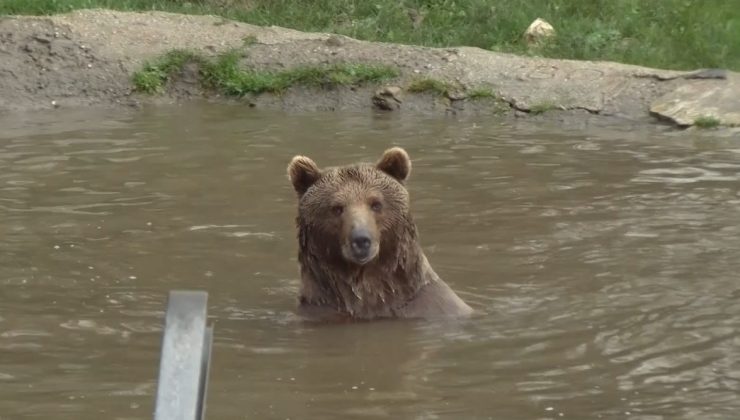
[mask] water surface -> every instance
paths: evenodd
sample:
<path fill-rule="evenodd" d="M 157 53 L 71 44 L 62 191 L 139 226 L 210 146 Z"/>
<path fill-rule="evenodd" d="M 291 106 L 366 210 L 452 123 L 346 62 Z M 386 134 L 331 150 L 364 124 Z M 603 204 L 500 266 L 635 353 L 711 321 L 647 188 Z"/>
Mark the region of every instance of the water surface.
<path fill-rule="evenodd" d="M 606 127 L 501 122 L 489 118 L 465 119 L 331 113 L 295 115 L 225 106 L 193 105 L 124 112 L 65 111 L 0 118 L 0 419 L 149 419 L 152 414 L 166 294 L 170 289 L 195 288 L 209 291 L 209 313 L 215 325 L 215 342 L 208 397 L 207 419 L 336 419 L 359 418 L 466 419 L 626 418 L 631 419 L 730 419 L 740 408 L 740 147 L 738 140 L 681 135 L 625 125 Z M 294 225 L 295 197 L 284 171 L 293 154 L 307 154 L 323 166 L 375 159 L 391 144 L 407 148 L 414 165 L 409 187 L 424 249 L 437 272 L 479 312 L 475 318 L 457 323 L 383 322 L 352 325 L 316 326 L 299 323 L 293 314 L 298 282 Z"/>

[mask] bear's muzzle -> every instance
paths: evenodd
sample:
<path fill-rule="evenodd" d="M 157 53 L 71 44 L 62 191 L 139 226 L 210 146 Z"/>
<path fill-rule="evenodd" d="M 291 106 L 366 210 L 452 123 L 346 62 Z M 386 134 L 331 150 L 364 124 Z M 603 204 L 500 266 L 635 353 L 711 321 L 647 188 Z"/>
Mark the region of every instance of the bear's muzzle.
<path fill-rule="evenodd" d="M 354 227 L 349 234 L 348 244 L 342 247 L 344 256 L 348 260 L 359 265 L 363 265 L 374 259 L 377 256 L 379 247 L 378 242 L 373 237 L 370 231 L 364 227 Z"/>

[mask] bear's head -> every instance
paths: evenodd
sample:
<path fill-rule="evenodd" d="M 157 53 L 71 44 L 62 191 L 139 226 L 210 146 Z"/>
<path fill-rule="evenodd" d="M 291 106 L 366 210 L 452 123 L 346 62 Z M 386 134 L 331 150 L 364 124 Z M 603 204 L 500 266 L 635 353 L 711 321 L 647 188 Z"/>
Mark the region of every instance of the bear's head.
<path fill-rule="evenodd" d="M 384 254 L 395 257 L 400 234 L 408 236 L 413 226 L 410 215 L 409 196 L 404 184 L 411 171 L 411 162 L 406 151 L 398 146 L 385 151 L 380 160 L 374 164 L 363 163 L 347 166 L 320 169 L 314 161 L 304 156 L 294 156 L 288 167 L 288 176 L 299 198 L 298 214 L 299 240 L 302 251 L 309 249 L 324 262 L 355 266 L 362 266 L 383 258 Z"/>

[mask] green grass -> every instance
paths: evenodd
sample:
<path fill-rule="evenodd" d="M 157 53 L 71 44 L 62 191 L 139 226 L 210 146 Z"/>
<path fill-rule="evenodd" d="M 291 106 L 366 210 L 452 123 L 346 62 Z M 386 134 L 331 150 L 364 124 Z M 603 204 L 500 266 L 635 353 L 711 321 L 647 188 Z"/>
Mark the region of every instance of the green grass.
<path fill-rule="evenodd" d="M 476 88 L 469 90 L 467 94 L 468 98 L 475 100 L 475 99 L 496 98 L 496 94 L 494 92 L 491 88 Z"/>
<path fill-rule="evenodd" d="M 548 102 L 544 102 L 542 103 L 538 103 L 531 106 L 529 110 L 529 113 L 535 115 L 543 114 L 544 113 L 552 110 L 557 109 L 557 107 L 554 103 Z"/>
<path fill-rule="evenodd" d="M 173 0 L 1 0 L 0 14 L 50 14 L 83 8 L 102 7 L 123 10 L 159 10 L 197 14 L 214 14 L 259 25 L 277 25 L 308 31 L 334 32 L 361 39 L 435 46 L 466 45 L 501 51 L 562 58 L 615 61 L 663 68 L 686 69 L 719 67 L 740 70 L 740 5 L 737 0 L 403 0 L 192 0 L 188 2 Z M 522 32 L 538 16 L 555 26 L 557 37 L 531 51 L 521 40 Z M 411 8 L 425 17 L 420 23 L 414 24 L 408 15 Z"/>
<path fill-rule="evenodd" d="M 169 79 L 189 61 L 194 61 L 200 63 L 207 62 L 202 57 L 192 52 L 183 50 L 172 50 L 156 60 L 145 63 L 142 70 L 135 72 L 131 78 L 135 87 L 139 91 L 152 94 L 161 92 Z"/>
<path fill-rule="evenodd" d="M 141 70 L 134 73 L 131 80 L 138 91 L 151 94 L 162 92 L 169 80 L 189 62 L 198 63 L 201 82 L 205 87 L 217 90 L 227 95 L 240 96 L 250 93 L 261 93 L 266 92 L 279 93 L 295 85 L 326 88 L 367 83 L 377 83 L 397 77 L 399 73 L 397 69 L 386 66 L 346 63 L 324 66 L 304 66 L 277 72 L 243 68 L 239 63 L 244 54 L 240 51 L 230 51 L 214 58 L 208 58 L 190 51 L 173 50 L 154 60 L 145 64 Z"/>
<path fill-rule="evenodd" d="M 697 127 L 706 129 L 711 128 L 716 128 L 721 124 L 720 120 L 714 117 L 710 116 L 702 116 L 695 119 L 694 124 Z"/>
<path fill-rule="evenodd" d="M 489 100 L 488 104 L 493 103 L 493 112 L 500 115 L 508 112 L 513 108 L 510 104 L 502 98 L 497 95 L 493 87 L 489 86 L 483 87 L 478 87 L 472 88 L 467 91 L 467 98 L 472 101 L 481 100 Z"/>
<path fill-rule="evenodd" d="M 451 85 L 445 82 L 436 79 L 428 78 L 420 78 L 410 82 L 406 90 L 413 93 L 430 93 L 441 96 L 445 96 L 451 91 Z"/>

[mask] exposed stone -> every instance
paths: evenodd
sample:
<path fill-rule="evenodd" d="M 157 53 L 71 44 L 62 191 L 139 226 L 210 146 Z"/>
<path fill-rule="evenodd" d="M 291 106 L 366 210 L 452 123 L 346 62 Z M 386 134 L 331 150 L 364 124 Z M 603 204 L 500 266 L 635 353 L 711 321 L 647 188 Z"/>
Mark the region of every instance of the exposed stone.
<path fill-rule="evenodd" d="M 552 25 L 546 21 L 540 18 L 536 18 L 529 26 L 524 33 L 524 39 L 527 44 L 534 44 L 551 37 L 555 35 L 555 31 Z"/>
<path fill-rule="evenodd" d="M 725 79 L 717 78 L 692 77 L 670 92 L 660 97 L 652 103 L 650 110 L 652 114 L 672 121 L 681 126 L 689 126 L 694 124 L 697 119 L 704 117 L 710 117 L 719 120 L 721 125 L 740 126 L 740 75 L 726 72 L 724 75 Z"/>
<path fill-rule="evenodd" d="M 372 98 L 372 102 L 378 109 L 391 111 L 399 109 L 402 102 L 401 96 L 402 90 L 400 87 L 394 86 L 386 86 L 376 91 Z"/>
<path fill-rule="evenodd" d="M 327 46 L 337 47 L 342 46 L 344 43 L 341 37 L 340 37 L 336 35 L 332 35 L 327 38 L 325 42 Z"/>
<path fill-rule="evenodd" d="M 453 89 L 449 89 L 445 94 L 447 98 L 451 100 L 452 101 L 460 101 L 467 98 L 467 93 L 463 90 Z"/>

